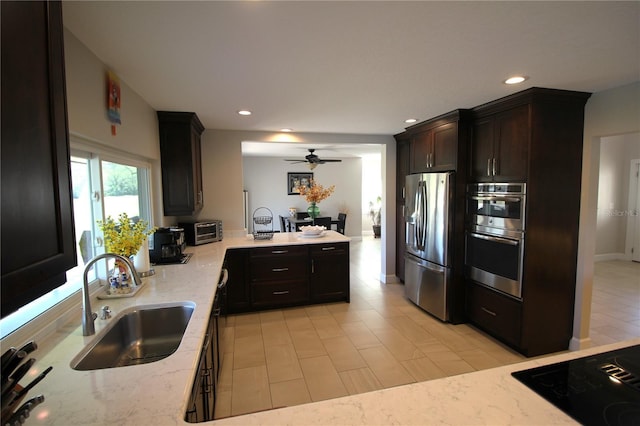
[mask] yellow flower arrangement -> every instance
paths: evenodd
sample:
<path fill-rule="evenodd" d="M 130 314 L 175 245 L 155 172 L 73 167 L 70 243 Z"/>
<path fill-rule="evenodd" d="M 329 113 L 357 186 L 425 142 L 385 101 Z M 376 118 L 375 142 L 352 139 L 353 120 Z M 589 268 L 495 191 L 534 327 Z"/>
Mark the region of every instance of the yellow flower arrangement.
<path fill-rule="evenodd" d="M 103 232 L 104 236 L 104 243 L 106 252 L 118 254 L 128 258 L 136 254 L 147 236 L 155 232 L 156 228 L 154 227 L 147 230 L 148 222 L 141 220 L 135 223 L 131 221 L 126 213 L 121 213 L 118 218 L 118 224 L 109 215 L 105 221 L 96 221 Z"/>
<path fill-rule="evenodd" d="M 331 185 L 331 186 L 325 189 L 321 184 L 317 184 L 312 178 L 310 182 L 310 187 L 304 186 L 297 187 L 300 195 L 304 196 L 307 202 L 312 203 L 318 203 L 323 200 L 329 197 L 333 193 L 335 189 L 335 185 Z"/>

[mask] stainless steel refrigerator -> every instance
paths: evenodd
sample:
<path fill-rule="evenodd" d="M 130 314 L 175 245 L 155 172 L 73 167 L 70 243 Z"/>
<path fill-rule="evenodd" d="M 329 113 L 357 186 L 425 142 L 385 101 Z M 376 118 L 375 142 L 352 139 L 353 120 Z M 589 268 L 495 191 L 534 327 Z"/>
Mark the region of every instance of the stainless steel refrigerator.
<path fill-rule="evenodd" d="M 443 321 L 450 321 L 448 302 L 449 284 L 451 280 L 451 257 L 449 252 L 450 240 L 449 225 L 453 223 L 452 210 L 452 196 L 454 172 L 428 173 L 408 175 L 406 179 L 405 192 L 406 196 L 405 209 L 406 234 L 405 273 L 405 295 L 417 305 Z"/>

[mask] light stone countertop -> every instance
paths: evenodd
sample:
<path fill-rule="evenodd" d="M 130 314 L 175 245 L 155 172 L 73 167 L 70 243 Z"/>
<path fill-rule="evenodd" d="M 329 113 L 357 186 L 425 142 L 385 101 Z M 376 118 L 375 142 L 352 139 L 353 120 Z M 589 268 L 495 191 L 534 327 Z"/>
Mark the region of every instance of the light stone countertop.
<path fill-rule="evenodd" d="M 198 364 L 198 359 L 226 249 L 230 248 L 301 244 L 347 242 L 349 238 L 330 230 L 323 238 L 300 238 L 298 233 L 276 233 L 273 240 L 255 241 L 251 238 L 226 238 L 221 242 L 186 248 L 194 255 L 186 265 L 154 266 L 155 275 L 144 279 L 145 285 L 135 297 L 103 301 L 92 298 L 93 311 L 108 302 L 114 317 L 123 310 L 132 306 L 191 301 L 196 306 L 180 346 L 174 354 L 157 362 L 135 366 L 89 371 L 75 371 L 70 366 L 70 361 L 97 336 L 82 336 L 80 314 L 46 339 L 38 342 L 39 348 L 33 355 L 38 361 L 22 382 L 26 383 L 51 364 L 54 370 L 27 395 L 45 394 L 45 402 L 34 409 L 26 424 L 69 425 L 166 425 L 185 424 L 184 415 Z M 509 372 L 640 343 L 640 338 L 633 341 L 527 361 L 523 363 L 451 377 L 346 397 L 230 418 L 211 422 L 219 425 L 300 424 L 328 425 L 359 424 L 576 424 L 573 420 L 511 377 Z M 97 335 L 109 323 L 98 318 L 96 325 Z"/>

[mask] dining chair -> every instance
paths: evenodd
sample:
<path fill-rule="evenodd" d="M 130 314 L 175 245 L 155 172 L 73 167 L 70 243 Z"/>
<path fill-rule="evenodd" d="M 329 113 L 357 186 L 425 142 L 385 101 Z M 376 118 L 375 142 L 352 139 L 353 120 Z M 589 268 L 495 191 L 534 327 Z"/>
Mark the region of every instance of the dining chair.
<path fill-rule="evenodd" d="M 315 226 L 323 226 L 328 230 L 332 229 L 331 228 L 331 217 L 316 217 L 314 221 Z"/>
<path fill-rule="evenodd" d="M 337 232 L 343 234 L 345 233 L 346 217 L 347 216 L 346 213 L 339 213 L 338 215 Z"/>

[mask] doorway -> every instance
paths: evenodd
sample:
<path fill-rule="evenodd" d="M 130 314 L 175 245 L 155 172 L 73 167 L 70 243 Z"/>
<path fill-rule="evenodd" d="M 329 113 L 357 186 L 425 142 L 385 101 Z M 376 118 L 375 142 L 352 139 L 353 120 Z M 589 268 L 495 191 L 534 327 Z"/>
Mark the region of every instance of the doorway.
<path fill-rule="evenodd" d="M 622 341 L 640 335 L 640 312 L 637 308 L 640 298 L 640 286 L 637 281 L 640 274 L 640 223 L 638 216 L 640 197 L 640 184 L 638 174 L 640 170 L 640 133 L 601 137 L 600 146 L 599 180 L 598 193 L 596 235 L 596 245 L 589 336 L 593 346 Z"/>

